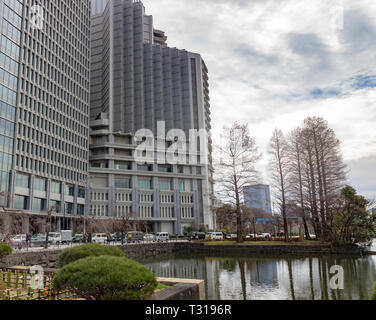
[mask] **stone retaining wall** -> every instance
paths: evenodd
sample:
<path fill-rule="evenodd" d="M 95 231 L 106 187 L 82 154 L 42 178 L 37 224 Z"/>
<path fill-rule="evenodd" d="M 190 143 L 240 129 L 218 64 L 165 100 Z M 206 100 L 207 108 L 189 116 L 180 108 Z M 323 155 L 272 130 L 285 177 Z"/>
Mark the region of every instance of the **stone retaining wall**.
<path fill-rule="evenodd" d="M 338 255 L 361 255 L 360 249 L 351 247 L 332 247 L 329 245 L 311 245 L 307 246 L 301 245 L 244 245 L 240 246 L 232 245 L 231 246 L 217 245 L 219 246 L 205 245 L 202 243 L 172 242 L 168 243 L 133 244 L 119 247 L 129 259 L 139 259 L 150 258 L 165 255 L 190 255 L 194 254 L 207 255 L 215 255 L 219 256 L 226 255 L 240 255 L 244 256 L 261 255 L 272 255 L 276 256 L 281 255 Z M 55 268 L 58 257 L 61 250 L 17 253 L 0 260 L 0 267 L 25 266 L 30 266 L 39 265 L 46 268 Z"/>

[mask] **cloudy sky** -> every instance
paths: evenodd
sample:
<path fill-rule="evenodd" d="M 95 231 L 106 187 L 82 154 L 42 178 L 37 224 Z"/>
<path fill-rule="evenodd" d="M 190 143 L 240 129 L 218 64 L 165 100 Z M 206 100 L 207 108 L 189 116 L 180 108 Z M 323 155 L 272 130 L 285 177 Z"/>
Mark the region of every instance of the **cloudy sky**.
<path fill-rule="evenodd" d="M 223 126 L 235 121 L 248 122 L 252 133 L 265 157 L 260 164 L 260 170 L 265 173 L 265 165 L 267 161 L 267 145 L 273 129 L 279 126 L 285 133 L 300 124 L 306 116 L 323 116 L 341 139 L 344 158 L 351 170 L 349 181 L 360 193 L 372 198 L 376 198 L 376 83 L 376 0 L 340 0 L 336 1 L 318 0 L 143 0 L 147 13 L 153 15 L 155 27 L 166 31 L 169 46 L 200 53 L 208 66 L 210 75 L 213 132 L 214 138 L 218 138 Z M 264 182 L 268 182 L 264 173 Z"/>

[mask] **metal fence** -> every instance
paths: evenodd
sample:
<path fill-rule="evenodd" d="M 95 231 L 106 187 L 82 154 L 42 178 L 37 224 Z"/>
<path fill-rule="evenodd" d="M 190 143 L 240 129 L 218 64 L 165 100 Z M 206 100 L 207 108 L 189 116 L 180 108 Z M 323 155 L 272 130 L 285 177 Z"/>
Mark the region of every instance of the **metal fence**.
<path fill-rule="evenodd" d="M 44 272 L 42 275 L 36 273 L 32 274 L 28 268 L 23 269 L 11 268 L 9 269 L 0 269 L 0 300 L 67 300 L 78 299 L 75 295 L 69 292 L 55 292 L 53 289 L 53 282 L 54 272 Z M 35 289 L 33 284 L 36 280 L 40 283 L 43 283 L 42 288 Z M 43 279 L 38 279 L 41 275 Z"/>

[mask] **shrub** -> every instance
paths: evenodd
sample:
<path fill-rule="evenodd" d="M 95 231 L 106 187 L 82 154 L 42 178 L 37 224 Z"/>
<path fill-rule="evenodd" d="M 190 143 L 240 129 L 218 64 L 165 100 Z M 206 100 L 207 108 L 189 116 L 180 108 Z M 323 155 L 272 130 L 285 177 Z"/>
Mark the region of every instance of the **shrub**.
<path fill-rule="evenodd" d="M 370 299 L 373 300 L 375 300 L 376 302 L 376 284 L 375 282 L 374 290 L 372 295 Z"/>
<path fill-rule="evenodd" d="M 89 300 L 145 300 L 153 293 L 158 284 L 153 273 L 150 272 L 147 268 L 132 260 L 125 258 L 110 256 L 101 256 L 97 257 L 89 257 L 74 262 L 60 269 L 56 274 L 53 283 L 54 289 L 57 291 L 67 290 L 82 298 Z"/>
<path fill-rule="evenodd" d="M 124 253 L 120 249 L 116 247 L 100 245 L 101 244 L 87 244 L 65 249 L 61 252 L 58 258 L 58 265 L 60 268 L 77 260 L 85 258 L 91 256 L 100 256 L 105 255 L 110 256 L 125 257 Z"/>
<path fill-rule="evenodd" d="M 4 242 L 0 242 L 0 258 L 2 258 L 11 254 L 12 253 L 12 249 L 11 248 L 8 244 Z"/>

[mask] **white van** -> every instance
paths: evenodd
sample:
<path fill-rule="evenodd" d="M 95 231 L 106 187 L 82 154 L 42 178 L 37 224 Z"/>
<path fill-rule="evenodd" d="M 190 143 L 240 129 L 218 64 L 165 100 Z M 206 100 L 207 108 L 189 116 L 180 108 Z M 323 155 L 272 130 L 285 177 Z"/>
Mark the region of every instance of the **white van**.
<path fill-rule="evenodd" d="M 91 242 L 93 243 L 104 244 L 107 242 L 107 234 L 101 233 L 96 233 L 92 234 Z"/>
<path fill-rule="evenodd" d="M 49 236 L 49 242 L 53 244 L 60 244 L 62 239 L 61 234 L 62 233 L 54 232 L 50 232 L 48 236 Z"/>
<path fill-rule="evenodd" d="M 224 236 L 222 232 L 213 232 L 209 233 L 209 237 L 208 235 L 209 240 L 223 240 L 224 238 Z"/>
<path fill-rule="evenodd" d="M 169 233 L 167 232 L 160 232 L 156 234 L 155 239 L 156 242 L 168 242 L 169 240 Z"/>
<path fill-rule="evenodd" d="M 21 244 L 25 242 L 26 242 L 26 234 L 18 234 L 20 235 L 16 235 L 12 237 L 11 237 L 10 241 L 14 244 Z"/>

